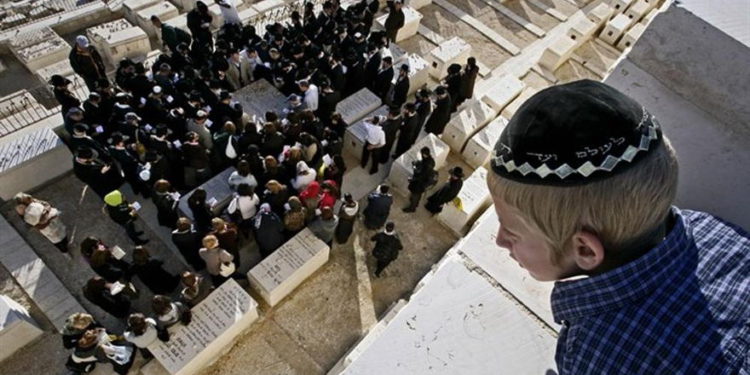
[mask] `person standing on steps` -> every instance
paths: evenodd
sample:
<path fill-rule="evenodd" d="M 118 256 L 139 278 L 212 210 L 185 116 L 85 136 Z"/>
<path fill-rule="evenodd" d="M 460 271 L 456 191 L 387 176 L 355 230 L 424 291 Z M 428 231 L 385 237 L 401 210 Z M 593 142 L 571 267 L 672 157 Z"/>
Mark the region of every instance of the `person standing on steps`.
<path fill-rule="evenodd" d="M 374 235 L 370 240 L 376 242 L 372 252 L 377 261 L 377 266 L 374 275 L 379 278 L 384 269 L 393 261 L 397 259 L 399 252 L 404 248 L 398 236 L 395 232 L 395 224 L 392 222 L 388 222 L 385 226 L 384 231 Z"/>
<path fill-rule="evenodd" d="M 421 159 L 417 160 L 412 163 L 413 170 L 413 174 L 409 181 L 408 190 L 409 188 L 410 194 L 409 205 L 401 210 L 408 213 L 415 212 L 424 193 L 430 186 L 434 184 L 437 172 L 435 170 L 435 162 L 428 147 L 423 147 L 420 151 Z"/>

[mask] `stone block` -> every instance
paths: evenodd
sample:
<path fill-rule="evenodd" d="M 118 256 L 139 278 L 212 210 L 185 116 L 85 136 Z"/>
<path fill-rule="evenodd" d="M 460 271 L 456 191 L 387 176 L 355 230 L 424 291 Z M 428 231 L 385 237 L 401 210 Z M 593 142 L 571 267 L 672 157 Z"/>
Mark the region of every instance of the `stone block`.
<path fill-rule="evenodd" d="M 645 31 L 646 27 L 643 23 L 637 23 L 630 28 L 623 36 L 620 41 L 617 45 L 617 48 L 622 51 L 632 46 L 642 34 Z"/>
<path fill-rule="evenodd" d="M 657 5 L 656 0 L 639 0 L 632 5 L 626 10 L 624 14 L 630 18 L 633 24 L 638 22 Z"/>
<path fill-rule="evenodd" d="M 505 75 L 497 79 L 493 79 L 489 85 L 481 99 L 485 103 L 489 105 L 492 109 L 498 113 L 516 97 L 520 94 L 525 87 L 525 83 L 514 76 L 510 75 Z"/>
<path fill-rule="evenodd" d="M 569 38 L 576 42 L 575 49 L 576 49 L 592 38 L 594 34 L 598 31 L 599 25 L 590 19 L 578 13 L 576 18 L 572 20 L 572 25 L 567 34 Z"/>
<path fill-rule="evenodd" d="M 160 0 L 125 0 L 123 3 L 123 14 L 125 18 L 133 24 L 138 24 L 137 17 L 137 13 L 138 11 L 158 4 L 166 1 Z"/>
<path fill-rule="evenodd" d="M 123 58 L 142 58 L 150 52 L 151 48 L 148 36 L 141 28 L 135 26 L 123 18 L 115 21 L 102 24 L 86 29 L 86 32 L 92 44 L 96 46 L 105 61 L 112 66 L 116 66 Z"/>
<path fill-rule="evenodd" d="M 425 6 L 432 4 L 432 0 L 406 0 L 405 3 L 406 6 L 411 8 L 417 10 Z"/>
<path fill-rule="evenodd" d="M 487 166 L 492 154 L 495 145 L 508 121 L 504 117 L 499 116 L 478 132 L 473 137 L 469 139 L 462 153 L 463 158 L 468 164 L 474 168 L 482 166 Z"/>
<path fill-rule="evenodd" d="M 613 9 L 614 9 L 615 13 L 621 13 L 625 12 L 626 9 L 637 0 L 610 0 L 610 4 Z"/>
<path fill-rule="evenodd" d="M 364 88 L 342 100 L 336 105 L 335 109 L 342 117 L 346 124 L 351 125 L 365 117 L 367 114 L 372 112 L 378 108 L 382 103 L 379 97 L 366 88 Z"/>
<path fill-rule="evenodd" d="M 452 148 L 456 152 L 460 154 L 467 141 L 471 137 L 498 114 L 500 110 L 495 110 L 481 100 L 477 99 L 470 99 L 462 106 L 463 108 L 453 115 L 440 138 Z"/>
<path fill-rule="evenodd" d="M 400 192 L 401 194 L 408 195 L 408 180 L 413 174 L 413 170 L 412 163 L 419 158 L 419 150 L 424 147 L 428 147 L 435 161 L 435 168 L 439 169 L 445 166 L 450 149 L 448 145 L 436 136 L 429 133 L 419 140 L 406 152 L 396 159 L 392 165 L 388 178 L 392 187 Z"/>
<path fill-rule="evenodd" d="M 23 347 L 40 337 L 43 332 L 38 327 L 36 323 L 25 308 L 13 300 L 6 296 L 0 294 L 0 349 L 0 361 L 4 360 Z"/>
<path fill-rule="evenodd" d="M 565 35 L 560 35 L 548 48 L 544 50 L 540 58 L 539 63 L 540 66 L 550 71 L 554 71 L 568 60 L 570 56 L 575 50 L 578 42 Z"/>
<path fill-rule="evenodd" d="M 467 43 L 462 39 L 458 37 L 454 37 L 441 43 L 430 52 L 427 60 L 430 65 L 429 75 L 438 80 L 442 79 L 447 73 L 447 68 L 450 64 L 455 63 L 464 64 L 467 58 L 470 57 L 471 51 L 471 45 Z"/>
<path fill-rule="evenodd" d="M 158 341 L 148 348 L 160 364 L 172 375 L 186 375 L 195 374 L 220 358 L 224 351 L 228 350 L 232 341 L 253 323 L 258 318 L 257 303 L 235 280 L 229 279 L 209 294 L 207 298 L 192 308 L 192 321 L 187 327 L 179 324 L 170 328 L 170 340 L 166 342 Z"/>
<path fill-rule="evenodd" d="M 248 276 L 251 285 L 271 306 L 275 305 L 295 289 L 328 261 L 330 248 L 307 228 L 293 237 L 248 272 Z"/>
<path fill-rule="evenodd" d="M 0 178 L 3 182 L 0 186 L 0 199 L 9 200 L 19 191 L 28 191 L 52 180 L 72 170 L 72 164 L 68 162 L 72 160 L 72 154 L 55 133 L 49 128 L 43 128 L 12 140 L 5 138 L 0 141 Z"/>
<path fill-rule="evenodd" d="M 361 156 L 363 151 L 366 135 L 366 130 L 365 121 L 374 116 L 386 116 L 388 112 L 388 107 L 384 105 L 369 113 L 360 120 L 348 126 L 344 135 L 344 141 L 343 150 L 358 160 L 361 160 Z"/>
<path fill-rule="evenodd" d="M 231 173 L 235 171 L 235 167 L 230 167 L 210 179 L 198 187 L 205 190 L 207 194 L 207 202 L 215 198 L 216 202 L 212 208 L 213 213 L 216 215 L 220 214 L 229 203 L 233 196 L 234 192 L 229 185 L 228 180 Z M 178 208 L 182 215 L 192 220 L 193 220 L 193 216 L 192 211 L 189 207 L 187 201 L 194 190 L 189 193 L 182 196 L 181 197 L 178 204 Z"/>
<path fill-rule="evenodd" d="M 642 23 L 645 25 L 648 25 L 655 16 L 659 13 L 659 9 L 657 8 L 650 10 L 642 19 L 641 22 Z"/>
<path fill-rule="evenodd" d="M 395 68 L 399 69 L 402 64 L 406 64 L 410 67 L 409 74 L 410 85 L 409 90 L 409 95 L 413 94 L 419 89 L 428 84 L 430 80 L 429 75 L 429 63 L 418 54 L 408 53 L 410 54 L 404 54 L 399 60 L 395 60 Z M 395 83 L 398 75 L 394 75 L 393 83 Z"/>
<path fill-rule="evenodd" d="M 610 45 L 615 46 L 620 37 L 622 36 L 631 24 L 632 20 L 624 14 L 617 14 L 612 20 L 607 23 L 602 31 L 599 35 L 600 39 Z"/>
<path fill-rule="evenodd" d="M 487 170 L 483 167 L 478 167 L 468 178 L 464 180 L 463 186 L 455 201 L 444 204 L 442 212 L 437 215 L 437 220 L 459 236 L 463 237 L 476 219 L 491 203 L 490 194 L 487 185 Z"/>
<path fill-rule="evenodd" d="M 599 27 L 603 25 L 611 18 L 615 11 L 613 7 L 606 3 L 602 2 L 592 9 L 586 16 Z"/>
<path fill-rule="evenodd" d="M 30 72 L 34 73 L 38 70 L 63 60 L 67 59 L 72 47 L 61 37 L 49 28 L 44 28 L 37 32 L 29 33 L 32 34 L 10 44 L 10 50 L 18 59 Z"/>
<path fill-rule="evenodd" d="M 234 99 L 238 101 L 243 107 L 244 112 L 259 119 L 264 119 L 266 111 L 275 111 L 278 115 L 283 117 L 283 111 L 287 105 L 287 97 L 268 81 L 264 79 L 260 79 L 240 89 L 233 93 Z"/>
<path fill-rule="evenodd" d="M 396 36 L 396 42 L 400 42 L 417 34 L 422 17 L 422 14 L 415 9 L 408 6 L 402 7 L 405 17 L 404 22 L 404 26 L 399 29 Z M 388 14 L 386 13 L 385 15 L 381 16 L 376 19 L 377 24 L 384 28 Z"/>
<path fill-rule="evenodd" d="M 153 25 L 150 18 L 155 15 L 163 22 L 166 22 L 179 15 L 178 8 L 168 2 L 165 1 L 160 3 L 141 9 L 136 12 L 136 24 L 147 33 L 149 37 L 156 38 L 161 42 L 161 30 L 157 30 Z"/>
<path fill-rule="evenodd" d="M 41 82 L 41 83 L 46 85 L 52 75 L 60 75 L 64 77 L 68 77 L 75 74 L 70 64 L 70 59 L 65 59 L 58 62 L 48 66 L 41 68 L 36 71 L 36 75 Z"/>
<path fill-rule="evenodd" d="M 512 117 L 523 103 L 537 92 L 540 90 L 532 87 L 527 87 L 521 94 L 508 105 L 506 107 L 501 113 L 502 116 L 510 120 Z"/>

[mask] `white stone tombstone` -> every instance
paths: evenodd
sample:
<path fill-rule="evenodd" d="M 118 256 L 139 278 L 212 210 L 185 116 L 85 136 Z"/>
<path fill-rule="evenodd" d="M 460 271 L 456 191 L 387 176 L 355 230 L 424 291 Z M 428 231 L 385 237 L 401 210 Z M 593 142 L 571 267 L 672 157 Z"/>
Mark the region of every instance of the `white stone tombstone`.
<path fill-rule="evenodd" d="M 167 343 L 159 341 L 148 348 L 161 365 L 172 375 L 189 375 L 197 372 L 219 359 L 223 350 L 228 348 L 232 341 L 258 318 L 257 303 L 235 280 L 229 279 L 209 294 L 207 298 L 192 308 L 192 322 L 187 326 L 177 325 L 170 328 L 171 337 Z"/>
<path fill-rule="evenodd" d="M 142 29 L 151 37 L 157 38 L 161 43 L 161 30 L 155 28 L 151 21 L 151 17 L 155 15 L 163 22 L 166 22 L 179 15 L 178 9 L 171 3 L 165 1 L 160 3 L 141 9 L 136 12 L 136 24 Z"/>
<path fill-rule="evenodd" d="M 619 13 L 623 13 L 631 4 L 635 2 L 635 0 L 611 0 L 610 3 L 615 12 Z"/>
<path fill-rule="evenodd" d="M 234 92 L 233 96 L 243 107 L 244 112 L 248 114 L 252 117 L 254 115 L 261 124 L 267 111 L 275 111 L 280 117 L 284 117 L 283 111 L 287 106 L 287 97 L 278 89 L 265 79 L 260 79 Z"/>
<path fill-rule="evenodd" d="M 463 108 L 452 116 L 440 138 L 452 148 L 455 152 L 460 153 L 465 145 L 467 140 L 473 136 L 480 129 L 494 118 L 499 113 L 480 99 L 470 99 L 462 106 Z"/>
<path fill-rule="evenodd" d="M 439 80 L 447 74 L 446 70 L 449 65 L 455 63 L 464 64 L 467 58 L 470 57 L 471 51 L 471 45 L 466 42 L 462 39 L 458 37 L 454 37 L 444 41 L 432 50 L 430 52 L 427 61 L 429 62 L 430 66 L 429 74 L 434 78 Z"/>
<path fill-rule="evenodd" d="M 379 97 L 366 88 L 364 88 L 342 100 L 336 105 L 335 109 L 342 117 L 346 124 L 351 125 L 360 120 L 370 113 L 377 109 L 382 103 Z"/>
<path fill-rule="evenodd" d="M 566 35 L 560 35 L 548 48 L 544 50 L 540 58 L 539 63 L 540 66 L 552 72 L 554 72 L 559 67 L 567 61 L 575 50 L 577 42 Z"/>
<path fill-rule="evenodd" d="M 86 29 L 86 32 L 92 44 L 98 49 L 104 60 L 112 66 L 116 66 L 123 58 L 142 58 L 150 52 L 151 48 L 148 36 L 141 28 L 135 26 L 123 18 L 118 20 L 102 24 Z"/>
<path fill-rule="evenodd" d="M 392 187 L 405 195 L 409 195 L 408 184 L 408 180 L 413 174 L 413 168 L 412 163 L 419 158 L 420 149 L 424 147 L 428 147 L 435 162 L 435 170 L 439 169 L 445 166 L 450 149 L 448 145 L 433 134 L 430 133 L 419 140 L 407 151 L 396 159 L 392 165 L 388 178 Z"/>
<path fill-rule="evenodd" d="M 355 123 L 348 126 L 344 135 L 344 140 L 343 151 L 348 153 L 359 161 L 361 158 L 365 142 L 366 134 L 366 128 L 365 121 L 374 116 L 386 116 L 388 112 L 388 106 L 382 106 L 368 114 L 360 120 Z"/>
<path fill-rule="evenodd" d="M 403 55 L 399 60 L 395 62 L 394 67 L 397 72 L 401 65 L 405 64 L 409 66 L 409 85 L 410 83 L 408 94 L 410 95 L 430 82 L 429 73 L 429 69 L 430 67 L 428 62 L 418 54 L 409 53 Z M 398 74 L 395 74 L 393 80 L 394 85 L 398 77 Z"/>
<path fill-rule="evenodd" d="M 607 21 L 611 18 L 615 11 L 613 7 L 606 3 L 602 2 L 592 9 L 586 16 L 599 27 L 603 26 Z"/>
<path fill-rule="evenodd" d="M 36 326 L 36 323 L 25 308 L 13 300 L 6 296 L 0 294 L 0 361 L 4 360 L 23 347 L 41 336 L 43 332 Z"/>
<path fill-rule="evenodd" d="M 487 165 L 491 157 L 495 145 L 507 123 L 507 121 L 504 117 L 500 116 L 491 122 L 471 138 L 468 141 L 462 155 L 467 164 L 475 168 Z"/>
<path fill-rule="evenodd" d="M 639 22 L 642 18 L 644 16 L 652 10 L 658 3 L 654 0 L 639 0 L 625 11 L 625 15 L 626 15 L 635 23 Z"/>
<path fill-rule="evenodd" d="M 309 228 L 305 228 L 280 247 L 248 272 L 248 277 L 252 286 L 271 306 L 275 305 L 290 293 L 328 261 L 330 249 L 326 244 L 312 233 Z"/>
<path fill-rule="evenodd" d="M 525 87 L 525 83 L 512 75 L 504 75 L 497 79 L 492 79 L 491 84 L 488 84 L 484 94 L 481 99 L 485 103 L 489 105 L 492 109 L 498 113 L 523 91 Z"/>
<path fill-rule="evenodd" d="M 64 77 L 69 77 L 75 74 L 70 63 L 70 59 L 63 59 L 58 62 L 48 66 L 41 68 L 36 71 L 36 75 L 43 84 L 47 84 L 51 76 L 56 75 L 60 75 Z"/>
<path fill-rule="evenodd" d="M 630 28 L 623 36 L 620 41 L 617 45 L 617 48 L 622 51 L 632 46 L 641 35 L 645 31 L 646 27 L 643 23 L 637 23 Z"/>
<path fill-rule="evenodd" d="M 142 9 L 150 7 L 164 1 L 162 0 L 125 0 L 123 4 L 124 17 L 133 24 L 138 24 L 137 17 L 137 12 Z"/>
<path fill-rule="evenodd" d="M 599 38 L 610 45 L 615 46 L 618 40 L 625 32 L 631 24 L 632 20 L 624 14 L 617 14 L 612 20 L 607 23 L 602 31 L 599 35 Z"/>
<path fill-rule="evenodd" d="M 50 39 L 54 39 L 60 36 L 48 26 L 45 26 L 36 30 L 24 31 L 23 33 L 19 33 L 12 38 L 8 40 L 10 48 L 13 49 L 18 50 L 26 48 Z"/>
<path fill-rule="evenodd" d="M 405 0 L 405 5 L 416 10 L 428 5 L 432 4 L 432 0 Z"/>
<path fill-rule="evenodd" d="M 403 6 L 402 10 L 404 14 L 404 26 L 399 29 L 396 36 L 396 42 L 402 41 L 417 34 L 422 17 L 422 14 L 409 6 Z M 384 28 L 388 15 L 387 13 L 375 19 L 377 24 Z"/>
<path fill-rule="evenodd" d="M 68 58 L 70 52 L 72 47 L 61 37 L 49 28 L 45 28 L 40 31 L 35 33 L 20 40 L 11 45 L 11 51 L 26 68 L 33 73 L 40 69 Z"/>
<path fill-rule="evenodd" d="M 599 25 L 590 19 L 579 13 L 574 14 L 575 19 L 571 18 L 572 25 L 567 33 L 568 37 L 576 42 L 574 49 L 576 49 L 592 38 L 592 37 L 597 31 L 600 25 Z"/>
<path fill-rule="evenodd" d="M 454 202 L 450 202 L 444 205 L 442 210 L 437 216 L 437 220 L 459 236 L 464 236 L 473 222 L 491 203 L 490 194 L 487 185 L 487 169 L 480 167 L 465 179 L 462 188 Z M 460 200 L 460 207 L 455 203 Z"/>

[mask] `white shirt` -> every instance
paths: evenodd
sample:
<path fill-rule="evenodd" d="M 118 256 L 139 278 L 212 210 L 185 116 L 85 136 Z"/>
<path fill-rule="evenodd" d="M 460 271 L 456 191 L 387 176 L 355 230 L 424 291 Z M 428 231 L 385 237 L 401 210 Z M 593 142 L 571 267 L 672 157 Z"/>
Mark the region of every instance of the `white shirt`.
<path fill-rule="evenodd" d="M 157 334 L 156 323 L 151 317 L 146 319 L 147 326 L 146 330 L 141 336 L 137 336 L 131 331 L 126 331 L 123 336 L 128 341 L 132 343 L 136 346 L 140 348 L 145 348 L 157 341 Z"/>
<path fill-rule="evenodd" d="M 231 214 L 235 212 L 239 208 L 243 221 L 249 219 L 255 216 L 257 212 L 257 208 L 260 202 L 259 197 L 254 193 L 252 197 L 244 196 L 239 196 L 235 199 L 231 201 L 227 211 Z"/>
<path fill-rule="evenodd" d="M 244 183 L 249 185 L 254 188 L 258 185 L 257 181 L 253 175 L 249 174 L 243 177 L 237 171 L 233 171 L 228 180 L 229 185 L 232 189 L 236 190 L 239 185 Z"/>
<path fill-rule="evenodd" d="M 222 14 L 223 19 L 225 24 L 241 24 L 241 21 L 233 0 L 221 0 L 220 3 L 219 8 Z M 224 7 L 223 5 L 227 5 L 229 7 Z"/>
<path fill-rule="evenodd" d="M 370 145 L 379 146 L 384 146 L 386 142 L 385 134 L 381 126 L 375 125 L 368 121 L 365 121 L 364 123 L 366 127 L 366 135 L 365 139 Z"/>
<path fill-rule="evenodd" d="M 319 94 L 319 90 L 317 86 L 311 83 L 310 85 L 305 93 L 304 98 L 304 102 L 307 108 L 315 112 L 318 108 Z"/>

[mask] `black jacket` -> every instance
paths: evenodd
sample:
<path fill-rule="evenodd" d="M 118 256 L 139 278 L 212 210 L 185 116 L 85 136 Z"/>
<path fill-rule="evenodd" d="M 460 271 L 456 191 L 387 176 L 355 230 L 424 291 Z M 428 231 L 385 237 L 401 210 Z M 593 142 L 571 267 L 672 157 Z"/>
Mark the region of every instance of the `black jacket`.
<path fill-rule="evenodd" d="M 393 197 L 389 194 L 383 194 L 375 192 L 377 193 L 371 193 L 368 197 L 368 204 L 364 211 L 365 221 L 364 219 L 365 226 L 369 229 L 376 229 L 382 227 L 387 221 L 391 206 L 393 202 Z"/>
<path fill-rule="evenodd" d="M 374 235 L 371 239 L 371 241 L 375 241 L 375 246 L 373 250 L 373 256 L 377 259 L 383 261 L 391 261 L 397 259 L 399 251 L 403 249 L 403 246 L 398 236 L 394 234 L 393 235 L 389 235 L 383 232 Z"/>
<path fill-rule="evenodd" d="M 446 95 L 444 98 L 440 98 L 437 100 L 435 109 L 429 118 L 425 126 L 425 130 L 436 135 L 440 135 L 443 131 L 450 119 L 452 103 L 450 95 Z"/>
<path fill-rule="evenodd" d="M 461 190 L 464 181 L 460 179 L 452 179 L 447 182 L 437 191 L 429 197 L 425 206 L 431 213 L 438 213 L 442 211 L 442 206 L 456 198 Z"/>
<path fill-rule="evenodd" d="M 410 192 L 417 193 L 423 193 L 431 184 L 435 174 L 435 163 L 434 158 L 430 157 L 419 160 L 413 161 L 413 174 L 409 181 L 408 188 Z"/>
<path fill-rule="evenodd" d="M 393 106 L 401 107 L 405 103 L 407 99 L 408 93 L 410 86 L 410 82 L 408 77 L 400 77 L 396 82 L 394 89 L 392 103 Z"/>

